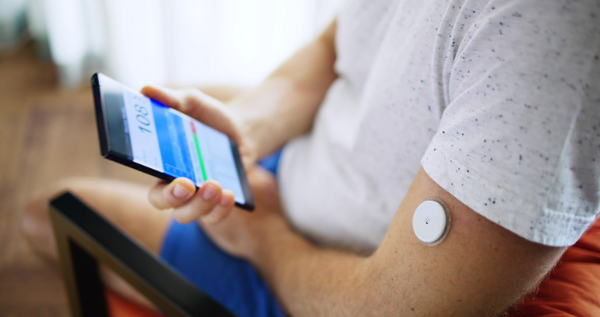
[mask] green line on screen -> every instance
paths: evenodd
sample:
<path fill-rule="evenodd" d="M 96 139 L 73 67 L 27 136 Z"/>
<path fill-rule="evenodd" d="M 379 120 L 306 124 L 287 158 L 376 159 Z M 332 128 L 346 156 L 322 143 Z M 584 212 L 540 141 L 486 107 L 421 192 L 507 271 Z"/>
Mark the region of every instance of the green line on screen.
<path fill-rule="evenodd" d="M 200 148 L 198 138 L 196 134 L 194 132 L 193 134 L 194 140 L 196 147 L 199 160 L 200 164 L 200 166 L 203 178 L 203 182 L 207 180 L 207 177 Z"/>

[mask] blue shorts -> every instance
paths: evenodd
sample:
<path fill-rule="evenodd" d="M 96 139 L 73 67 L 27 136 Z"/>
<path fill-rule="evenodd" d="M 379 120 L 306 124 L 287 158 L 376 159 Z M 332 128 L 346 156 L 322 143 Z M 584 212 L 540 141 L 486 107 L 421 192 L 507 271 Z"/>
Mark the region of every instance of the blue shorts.
<path fill-rule="evenodd" d="M 196 286 L 222 305 L 240 317 L 258 317 L 285 316 L 283 309 L 253 266 L 245 260 L 231 256 L 220 249 L 207 237 L 196 222 L 185 225 L 173 221 L 171 226 L 167 233 L 159 256 Z M 260 162 L 263 167 L 275 174 L 279 163 L 280 151 Z"/>

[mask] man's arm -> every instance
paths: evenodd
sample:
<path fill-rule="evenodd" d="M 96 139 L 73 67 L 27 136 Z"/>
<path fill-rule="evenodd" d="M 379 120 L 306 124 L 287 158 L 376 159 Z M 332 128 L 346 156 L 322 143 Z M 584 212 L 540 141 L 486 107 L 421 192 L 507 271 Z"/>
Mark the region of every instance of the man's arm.
<path fill-rule="evenodd" d="M 379 249 L 371 256 L 364 258 L 347 253 L 316 248 L 284 226 L 271 225 L 259 236 L 254 250 L 249 258 L 268 282 L 288 312 L 294 316 L 496 316 L 518 300 L 535 286 L 553 266 L 563 252 L 565 248 L 554 248 L 532 243 L 487 220 L 466 206 L 440 187 L 421 168 L 397 212 Z M 425 246 L 416 239 L 411 224 L 414 211 L 422 201 L 436 197 L 446 203 L 451 213 L 452 223 L 449 233 L 442 243 L 433 247 Z"/>
<path fill-rule="evenodd" d="M 259 158 L 269 154 L 281 147 L 289 140 L 308 131 L 312 124 L 314 117 L 330 86 L 337 76 L 334 70 L 334 65 L 336 58 L 334 39 L 335 40 L 336 23 L 334 20 L 323 33 L 312 42 L 299 51 L 276 70 L 258 87 L 229 102 L 242 119 L 241 133 L 254 143 Z"/>

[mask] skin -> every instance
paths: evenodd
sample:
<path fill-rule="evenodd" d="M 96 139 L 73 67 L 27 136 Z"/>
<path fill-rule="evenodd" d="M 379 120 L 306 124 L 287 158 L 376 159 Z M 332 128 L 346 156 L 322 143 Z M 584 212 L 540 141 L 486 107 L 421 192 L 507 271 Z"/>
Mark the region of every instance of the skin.
<path fill-rule="evenodd" d="M 185 223 L 197 221 L 213 241 L 228 253 L 249 260 L 259 271 L 290 315 L 301 316 L 497 316 L 537 285 L 564 252 L 564 248 L 553 248 L 530 242 L 485 219 L 436 184 L 423 169 L 419 171 L 396 213 L 381 246 L 371 256 L 361 256 L 346 252 L 316 247 L 290 228 L 284 217 L 276 182 L 272 175 L 254 164 L 257 160 L 283 145 L 287 141 L 308 131 L 328 88 L 336 77 L 333 66 L 335 59 L 334 39 L 336 26 L 334 22 L 324 33 L 284 64 L 260 86 L 235 99 L 228 106 L 196 90 L 173 90 L 145 86 L 143 93 L 224 132 L 237 141 L 240 146 L 257 207 L 253 214 L 233 207 L 233 195 L 214 181 L 207 182 L 196 193 L 191 180 L 177 179 L 169 184 L 160 182 L 150 190 L 149 200 L 155 210 L 171 210 L 174 219 Z M 436 197 L 445 202 L 452 216 L 452 226 L 445 240 L 435 247 L 425 246 L 418 241 L 412 230 L 412 214 L 420 202 Z M 155 238 L 145 236 L 134 228 L 132 234 L 142 240 L 144 244 L 155 246 Z M 157 217 L 155 221 L 159 236 L 164 234 L 167 225 Z M 100 212 L 109 212 L 107 208 L 98 205 Z"/>

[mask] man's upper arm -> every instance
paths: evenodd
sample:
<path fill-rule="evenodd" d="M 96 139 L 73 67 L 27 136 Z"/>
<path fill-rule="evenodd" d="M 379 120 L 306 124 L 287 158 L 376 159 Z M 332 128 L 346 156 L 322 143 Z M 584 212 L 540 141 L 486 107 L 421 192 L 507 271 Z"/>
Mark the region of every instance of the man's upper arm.
<path fill-rule="evenodd" d="M 489 221 L 459 201 L 439 186 L 421 168 L 397 212 L 381 246 L 369 260 L 367 285 L 373 283 L 371 289 L 379 291 L 368 293 L 368 302 L 381 302 L 374 306 L 385 310 L 374 315 L 465 316 L 495 316 L 514 303 L 535 286 L 553 266 L 565 248 L 550 247 L 530 242 Z M 437 198 L 445 202 L 451 214 L 451 226 L 445 240 L 437 246 L 425 246 L 416 237 L 412 228 L 412 216 L 418 205 L 429 198 Z"/>

